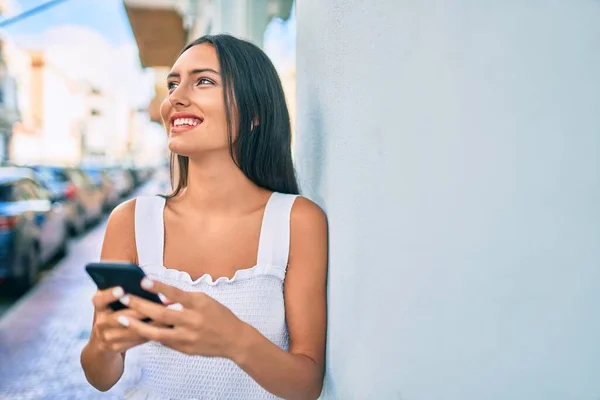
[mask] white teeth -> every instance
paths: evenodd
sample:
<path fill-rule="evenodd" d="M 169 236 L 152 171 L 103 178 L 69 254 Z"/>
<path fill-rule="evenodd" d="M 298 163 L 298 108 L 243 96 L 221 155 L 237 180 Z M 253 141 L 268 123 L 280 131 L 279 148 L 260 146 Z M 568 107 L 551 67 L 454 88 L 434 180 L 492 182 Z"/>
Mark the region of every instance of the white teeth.
<path fill-rule="evenodd" d="M 194 118 L 178 118 L 174 120 L 173 125 L 176 126 L 180 126 L 184 125 L 191 126 L 196 126 L 200 124 L 202 122 L 198 119 Z"/>

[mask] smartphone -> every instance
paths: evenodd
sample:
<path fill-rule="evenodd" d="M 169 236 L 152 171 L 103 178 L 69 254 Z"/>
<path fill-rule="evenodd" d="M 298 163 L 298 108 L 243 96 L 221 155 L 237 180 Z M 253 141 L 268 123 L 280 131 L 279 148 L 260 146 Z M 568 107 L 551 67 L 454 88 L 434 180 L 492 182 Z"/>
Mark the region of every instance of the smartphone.
<path fill-rule="evenodd" d="M 140 284 L 145 275 L 144 271 L 139 266 L 129 263 L 99 262 L 87 264 L 85 269 L 100 290 L 118 286 L 122 287 L 125 293 L 131 294 L 159 304 L 163 304 L 158 295 L 147 291 L 142 288 Z M 119 301 L 115 301 L 109 305 L 115 311 L 128 308 Z"/>

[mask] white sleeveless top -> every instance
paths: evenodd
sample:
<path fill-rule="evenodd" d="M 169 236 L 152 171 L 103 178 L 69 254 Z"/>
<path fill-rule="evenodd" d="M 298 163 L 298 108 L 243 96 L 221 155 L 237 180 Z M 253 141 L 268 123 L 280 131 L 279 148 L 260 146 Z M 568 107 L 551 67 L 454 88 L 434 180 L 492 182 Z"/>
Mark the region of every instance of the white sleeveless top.
<path fill-rule="evenodd" d="M 247 269 L 238 270 L 232 278 L 222 277 L 215 280 L 207 273 L 194 281 L 188 273 L 163 266 L 164 236 L 164 224 L 163 213 L 166 200 L 158 195 L 137 197 L 135 209 L 135 234 L 139 264 L 148 276 L 186 291 L 206 293 L 229 308 L 237 317 L 256 328 L 267 338 L 284 350 L 288 350 L 288 334 L 285 316 L 283 285 L 288 261 L 290 232 L 290 214 L 296 195 L 273 193 L 265 208 L 260 235 L 256 265 Z M 150 342 L 141 346 L 140 360 L 142 369 L 140 382 L 136 386 L 125 391 L 125 398 L 131 400 L 202 399 L 272 399 L 277 398 L 265 390 L 240 368 L 228 359 L 186 355 L 154 342 Z"/>

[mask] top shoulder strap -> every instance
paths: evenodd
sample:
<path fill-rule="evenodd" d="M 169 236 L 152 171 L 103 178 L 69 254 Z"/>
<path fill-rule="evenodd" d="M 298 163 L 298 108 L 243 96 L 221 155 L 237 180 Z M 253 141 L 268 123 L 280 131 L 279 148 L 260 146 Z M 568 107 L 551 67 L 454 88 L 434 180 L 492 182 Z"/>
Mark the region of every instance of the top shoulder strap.
<path fill-rule="evenodd" d="M 135 211 L 135 236 L 138 258 L 139 267 L 148 266 L 159 266 L 163 265 L 164 238 L 164 224 L 163 213 L 166 200 L 160 196 L 141 196 L 136 198 Z"/>
<path fill-rule="evenodd" d="M 293 205 L 298 195 L 283 194 L 275 192 L 273 193 L 266 206 L 264 213 L 260 235 L 257 260 L 257 264 L 262 265 L 269 265 L 287 269 L 289 255 L 290 241 L 290 218 Z"/>

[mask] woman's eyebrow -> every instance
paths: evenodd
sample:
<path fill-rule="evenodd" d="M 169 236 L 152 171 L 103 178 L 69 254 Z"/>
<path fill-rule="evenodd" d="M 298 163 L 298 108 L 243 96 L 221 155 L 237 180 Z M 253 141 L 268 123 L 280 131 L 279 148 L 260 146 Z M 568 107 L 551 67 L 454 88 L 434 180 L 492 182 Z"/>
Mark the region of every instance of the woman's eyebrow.
<path fill-rule="evenodd" d="M 216 74 L 216 75 L 220 75 L 221 74 L 217 71 L 211 68 L 201 68 L 197 69 L 193 69 L 188 72 L 189 75 L 193 75 L 202 73 L 206 72 L 210 72 Z M 168 74 L 167 78 L 179 78 L 182 76 L 178 73 L 176 72 L 172 72 Z"/>

